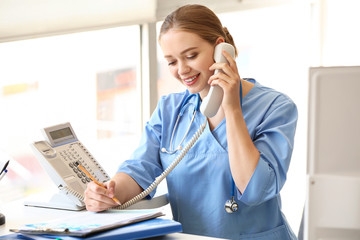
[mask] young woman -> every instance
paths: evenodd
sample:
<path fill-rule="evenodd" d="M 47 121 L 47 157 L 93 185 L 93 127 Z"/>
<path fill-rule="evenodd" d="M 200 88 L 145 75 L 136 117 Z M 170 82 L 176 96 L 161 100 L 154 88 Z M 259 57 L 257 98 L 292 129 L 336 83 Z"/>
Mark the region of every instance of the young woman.
<path fill-rule="evenodd" d="M 297 116 L 296 106 L 287 96 L 264 86 L 253 79 L 241 79 L 235 61 L 227 51 L 222 52 L 229 63 L 214 63 L 214 47 L 223 41 L 236 47 L 230 34 L 211 10 L 202 5 L 185 5 L 167 16 L 161 28 L 159 42 L 172 75 L 188 88 L 184 92 L 170 94 L 161 98 L 156 109 L 144 130 L 140 144 L 131 157 L 121 165 L 117 173 L 106 185 L 107 189 L 100 188 L 95 184 L 90 183 L 85 193 L 85 203 L 89 211 L 101 211 L 117 205 L 111 198 L 115 196 L 123 203 L 135 196 L 145 189 L 172 163 L 180 149 L 190 140 L 202 123 L 207 122 L 205 130 L 177 167 L 167 176 L 169 198 L 174 219 L 182 223 L 183 232 L 232 239 L 296 239 L 281 210 L 280 191 L 285 182 L 293 147 Z M 209 92 L 210 86 L 220 86 L 224 94 L 220 108 L 214 117 L 206 118 L 197 108 Z M 237 210 L 229 211 L 229 205 L 236 203 Z M 227 202 L 229 214 L 223 207 Z M 214 74 L 215 69 L 222 70 Z M 154 196 L 154 191 L 148 197 Z"/>

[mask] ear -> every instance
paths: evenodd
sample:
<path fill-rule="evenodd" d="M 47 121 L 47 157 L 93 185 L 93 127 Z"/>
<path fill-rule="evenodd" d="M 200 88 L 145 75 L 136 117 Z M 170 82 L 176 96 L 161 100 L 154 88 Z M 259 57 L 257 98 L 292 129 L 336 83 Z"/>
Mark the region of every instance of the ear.
<path fill-rule="evenodd" d="M 216 44 L 214 45 L 218 45 L 220 43 L 225 42 L 225 39 L 222 37 L 218 37 L 216 41 Z"/>

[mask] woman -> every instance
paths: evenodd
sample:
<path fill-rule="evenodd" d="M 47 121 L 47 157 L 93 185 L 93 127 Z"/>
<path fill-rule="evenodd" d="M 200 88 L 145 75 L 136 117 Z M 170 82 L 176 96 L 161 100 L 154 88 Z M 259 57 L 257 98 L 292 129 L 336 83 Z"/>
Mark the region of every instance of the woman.
<path fill-rule="evenodd" d="M 203 122 L 208 123 L 203 133 L 176 168 L 167 177 L 168 192 L 174 219 L 182 223 L 183 231 L 187 233 L 234 239 L 296 239 L 281 211 L 280 191 L 285 182 L 292 152 L 297 118 L 297 110 L 295 104 L 285 95 L 263 86 L 253 79 L 240 79 L 235 60 L 225 51 L 221 52 L 229 63 L 214 63 L 213 57 L 215 45 L 225 42 L 235 46 L 232 37 L 213 12 L 206 7 L 199 5 L 185 5 L 167 16 L 161 28 L 159 39 L 159 43 L 172 75 L 188 88 L 184 92 L 170 94 L 161 98 L 155 111 L 146 126 L 139 146 L 135 151 L 130 160 L 125 161 L 120 167 L 117 174 L 106 184 L 107 190 L 90 183 L 85 193 L 85 203 L 89 211 L 101 211 L 117 205 L 111 198 L 115 196 L 123 203 L 147 188 L 178 155 L 172 153 L 179 143 L 183 148 Z M 201 101 L 208 94 L 210 86 L 220 86 L 224 93 L 220 109 L 213 117 L 207 118 L 197 110 L 199 98 L 190 94 L 199 94 Z M 237 204 L 238 210 L 230 214 L 225 211 L 224 203 L 233 197 Z M 214 69 L 221 70 L 214 74 Z M 176 125 L 181 110 L 181 117 Z M 154 191 L 148 197 L 154 196 Z"/>

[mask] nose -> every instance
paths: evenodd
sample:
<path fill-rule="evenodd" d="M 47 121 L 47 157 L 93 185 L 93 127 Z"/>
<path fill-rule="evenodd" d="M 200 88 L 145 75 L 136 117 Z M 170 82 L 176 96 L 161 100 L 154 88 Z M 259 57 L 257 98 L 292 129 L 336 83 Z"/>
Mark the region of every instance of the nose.
<path fill-rule="evenodd" d="M 178 68 L 178 73 L 180 76 L 185 75 L 189 72 L 190 72 L 190 68 L 186 62 L 185 61 L 181 61 L 180 63 L 179 61 Z"/>

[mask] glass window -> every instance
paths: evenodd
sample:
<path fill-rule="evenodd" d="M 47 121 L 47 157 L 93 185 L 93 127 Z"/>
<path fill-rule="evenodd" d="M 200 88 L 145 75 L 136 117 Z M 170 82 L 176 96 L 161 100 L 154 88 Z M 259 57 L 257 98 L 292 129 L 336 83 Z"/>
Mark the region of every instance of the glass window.
<path fill-rule="evenodd" d="M 10 182 L 11 188 L 32 191 L 36 188 L 44 186 L 45 181 L 52 184 L 51 180 L 43 181 L 47 177 L 36 159 L 30 147 L 31 142 L 45 139 L 41 134 L 40 129 L 69 121 L 78 137 L 101 164 L 110 176 L 114 174 L 119 164 L 128 157 L 137 144 L 141 130 L 141 105 L 138 87 L 138 77 L 140 53 L 140 33 L 139 26 L 128 26 L 103 30 L 48 37 L 0 44 L 0 109 L 1 113 L 0 126 L 0 164 L 11 158 L 8 177 L 1 182 L 1 191 L 5 186 L 4 181 Z M 24 186 L 24 181 L 31 186 Z"/>
<path fill-rule="evenodd" d="M 324 11 L 326 14 L 324 17 L 324 25 L 322 30 L 323 34 L 323 66 L 343 66 L 360 65 L 360 58 L 359 60 L 360 50 L 359 45 L 360 39 L 360 35 L 357 30 L 357 25 L 360 21 L 360 16 L 358 13 L 360 6 L 360 2 L 350 0 L 338 1 L 328 0 L 325 5 Z"/>

